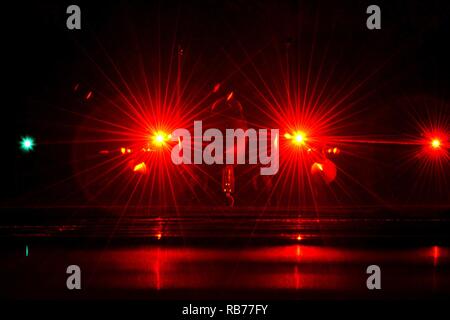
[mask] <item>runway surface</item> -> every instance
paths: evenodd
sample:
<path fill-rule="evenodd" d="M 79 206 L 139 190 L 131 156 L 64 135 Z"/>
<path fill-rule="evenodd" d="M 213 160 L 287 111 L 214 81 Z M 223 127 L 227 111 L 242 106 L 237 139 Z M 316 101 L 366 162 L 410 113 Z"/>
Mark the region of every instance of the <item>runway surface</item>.
<path fill-rule="evenodd" d="M 207 210 L 173 211 L 154 208 L 138 208 L 124 216 L 108 213 L 101 208 L 59 208 L 2 209 L 4 224 L 0 227 L 2 240 L 0 273 L 2 282 L 1 297 L 9 299 L 183 299 L 345 299 L 450 298 L 450 221 L 444 208 L 387 211 L 363 208 L 358 212 L 346 210 L 324 209 L 313 212 L 286 209 L 282 211 L 218 208 L 213 212 Z M 82 291 L 69 291 L 66 287 L 66 267 L 73 264 L 79 265 L 82 271 Z M 367 267 L 373 264 L 380 266 L 382 273 L 382 290 L 372 292 L 366 288 Z"/>

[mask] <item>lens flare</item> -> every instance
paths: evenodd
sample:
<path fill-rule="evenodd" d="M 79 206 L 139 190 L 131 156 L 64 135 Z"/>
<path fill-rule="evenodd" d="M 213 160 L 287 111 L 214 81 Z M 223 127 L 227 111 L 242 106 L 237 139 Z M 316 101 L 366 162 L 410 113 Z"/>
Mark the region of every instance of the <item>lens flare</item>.
<path fill-rule="evenodd" d="M 431 142 L 431 147 L 434 149 L 439 149 L 441 146 L 441 141 L 438 139 L 433 139 Z"/>
<path fill-rule="evenodd" d="M 336 179 L 337 171 L 336 165 L 331 161 L 327 159 L 326 159 L 321 162 L 322 163 L 316 162 L 311 166 L 311 175 L 320 177 L 328 184 L 335 180 Z"/>
<path fill-rule="evenodd" d="M 133 171 L 137 173 L 145 174 L 147 172 L 147 168 L 145 163 L 143 162 L 140 163 L 134 166 Z"/>
<path fill-rule="evenodd" d="M 288 140 L 291 140 L 293 144 L 300 146 L 301 145 L 305 145 L 306 141 L 308 140 L 307 137 L 306 133 L 302 131 L 295 131 L 294 133 L 290 134 L 291 133 L 287 133 L 283 136 Z"/>
<path fill-rule="evenodd" d="M 153 145 L 160 147 L 164 146 L 171 138 L 171 135 L 166 133 L 163 131 L 157 131 L 153 134 L 152 139 Z"/>
<path fill-rule="evenodd" d="M 25 152 L 29 152 L 33 150 L 35 146 L 35 142 L 34 138 L 27 136 L 28 137 L 23 137 L 20 142 L 20 146 L 21 150 Z"/>
<path fill-rule="evenodd" d="M 447 138 L 447 134 L 441 131 L 434 130 L 435 132 L 425 133 L 425 137 L 422 142 L 424 154 L 436 159 L 448 156 L 448 148 L 447 150 L 448 143 Z"/>

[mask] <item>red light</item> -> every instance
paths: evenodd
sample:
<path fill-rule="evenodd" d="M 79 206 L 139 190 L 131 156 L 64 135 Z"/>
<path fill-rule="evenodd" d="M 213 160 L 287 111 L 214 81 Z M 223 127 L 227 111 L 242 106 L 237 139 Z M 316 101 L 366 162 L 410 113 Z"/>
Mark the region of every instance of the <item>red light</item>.
<path fill-rule="evenodd" d="M 122 154 L 131 153 L 132 151 L 131 149 L 122 147 L 123 148 L 120 148 L 121 155 Z"/>
<path fill-rule="evenodd" d="M 213 93 L 217 93 L 219 90 L 221 86 L 221 85 L 222 84 L 218 83 L 214 86 L 213 91 Z"/>
<path fill-rule="evenodd" d="M 157 131 L 153 134 L 152 139 L 152 141 L 155 146 L 160 147 L 164 146 L 168 140 L 169 141 L 171 138 L 171 134 L 168 134 L 163 131 Z"/>
<path fill-rule="evenodd" d="M 332 154 L 336 155 L 340 153 L 340 149 L 339 149 L 336 147 L 332 148 L 327 149 L 327 152 L 328 154 Z"/>
<path fill-rule="evenodd" d="M 438 159 L 448 157 L 448 148 L 447 150 L 448 142 L 445 134 L 441 132 L 433 132 L 426 135 L 425 139 L 422 141 L 423 145 L 423 152 L 434 159 Z"/>
<path fill-rule="evenodd" d="M 335 180 L 337 173 L 337 169 L 335 164 L 331 161 L 327 159 L 326 159 L 321 163 L 315 162 L 311 167 L 311 174 L 314 176 L 318 176 L 322 178 L 324 182 L 328 184 Z"/>
<path fill-rule="evenodd" d="M 433 139 L 431 142 L 431 147 L 434 149 L 439 149 L 441 146 L 441 141 L 438 139 Z"/>
<path fill-rule="evenodd" d="M 312 169 L 311 170 L 313 174 L 314 174 L 319 171 L 323 172 L 324 168 L 323 170 L 323 165 L 320 163 L 315 163 L 312 165 Z"/>
<path fill-rule="evenodd" d="M 147 172 L 147 168 L 145 163 L 143 162 L 140 163 L 134 166 L 133 171 L 139 173 L 145 174 Z"/>
<path fill-rule="evenodd" d="M 91 91 L 89 91 L 86 96 L 86 98 L 85 96 L 86 100 L 88 100 L 93 96 L 93 92 Z"/>
<path fill-rule="evenodd" d="M 306 133 L 302 131 L 295 131 L 294 133 L 290 134 L 291 133 L 287 133 L 283 136 L 288 140 L 291 140 L 293 144 L 301 146 L 301 145 L 305 145 L 305 144 L 308 139 Z"/>

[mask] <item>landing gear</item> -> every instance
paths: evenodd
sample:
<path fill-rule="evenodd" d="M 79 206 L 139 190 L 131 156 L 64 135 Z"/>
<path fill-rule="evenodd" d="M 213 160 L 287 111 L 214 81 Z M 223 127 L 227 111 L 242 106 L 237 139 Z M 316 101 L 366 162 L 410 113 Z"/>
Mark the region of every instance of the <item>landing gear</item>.
<path fill-rule="evenodd" d="M 227 203 L 229 207 L 233 207 L 235 201 L 233 195 L 235 188 L 235 184 L 234 169 L 233 165 L 227 165 L 223 168 L 222 177 L 222 189 L 225 194 L 227 199 Z"/>

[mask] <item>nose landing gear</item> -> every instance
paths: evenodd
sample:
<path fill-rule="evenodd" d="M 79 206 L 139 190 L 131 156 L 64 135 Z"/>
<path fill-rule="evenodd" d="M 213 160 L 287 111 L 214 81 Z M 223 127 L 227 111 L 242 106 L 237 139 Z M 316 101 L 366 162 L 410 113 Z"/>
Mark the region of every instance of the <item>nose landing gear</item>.
<path fill-rule="evenodd" d="M 234 168 L 232 165 L 227 165 L 223 168 L 222 179 L 222 189 L 226 196 L 228 206 L 233 207 L 235 201 L 233 195 L 235 189 L 235 185 Z"/>

